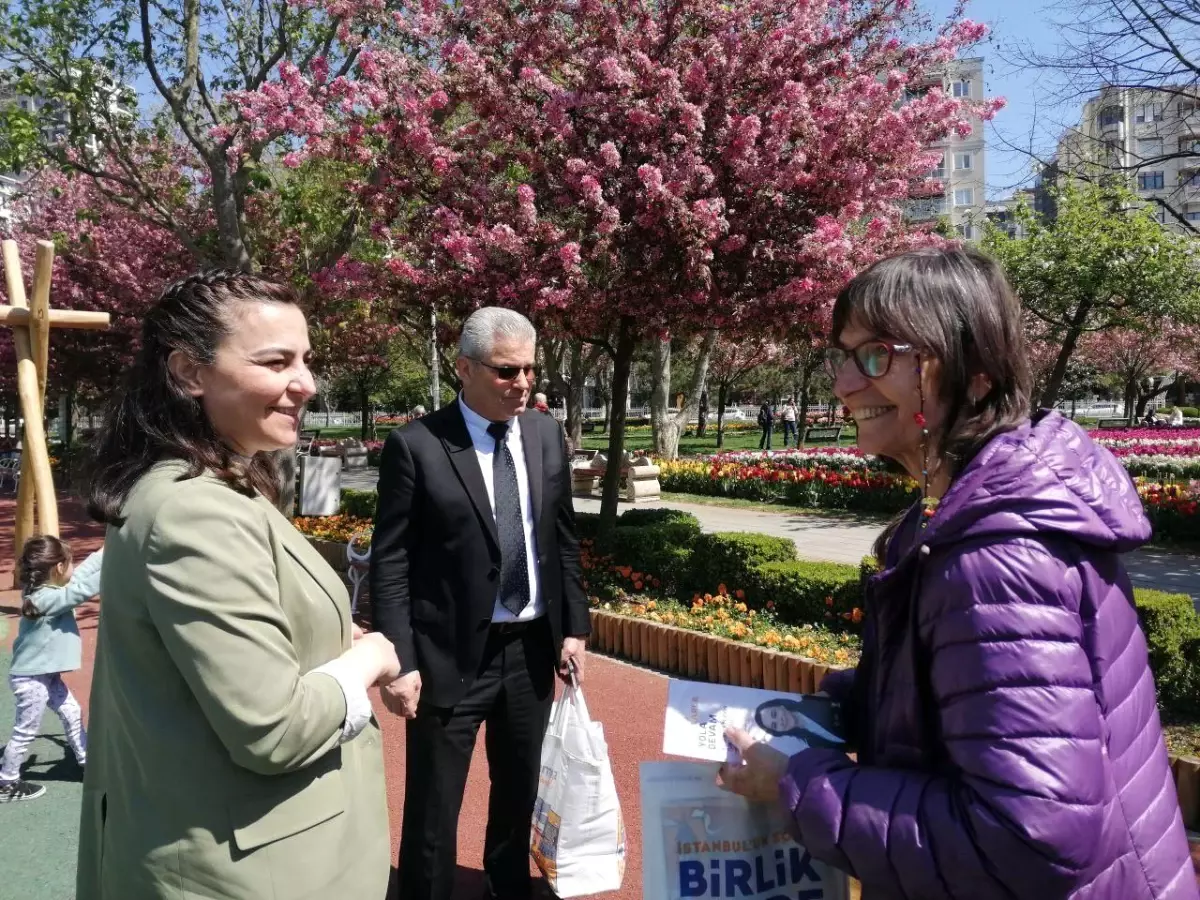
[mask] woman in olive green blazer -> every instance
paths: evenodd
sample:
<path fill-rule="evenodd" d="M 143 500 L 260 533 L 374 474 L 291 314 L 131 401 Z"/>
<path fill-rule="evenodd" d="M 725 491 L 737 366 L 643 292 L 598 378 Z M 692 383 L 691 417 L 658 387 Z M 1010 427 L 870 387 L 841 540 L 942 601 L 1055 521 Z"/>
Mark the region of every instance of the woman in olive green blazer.
<path fill-rule="evenodd" d="M 270 451 L 292 447 L 304 402 L 313 394 L 306 324 L 289 291 L 251 276 L 218 272 L 171 286 L 144 323 L 143 347 L 126 392 L 117 400 L 99 439 L 90 507 L 108 525 L 101 581 L 102 607 L 90 704 L 89 760 L 85 778 L 76 900 L 301 900 L 383 900 L 391 858 L 381 739 L 366 694 L 367 685 L 396 677 L 400 668 L 388 641 L 359 632 L 351 623 L 348 596 L 339 578 L 274 505 Z"/>

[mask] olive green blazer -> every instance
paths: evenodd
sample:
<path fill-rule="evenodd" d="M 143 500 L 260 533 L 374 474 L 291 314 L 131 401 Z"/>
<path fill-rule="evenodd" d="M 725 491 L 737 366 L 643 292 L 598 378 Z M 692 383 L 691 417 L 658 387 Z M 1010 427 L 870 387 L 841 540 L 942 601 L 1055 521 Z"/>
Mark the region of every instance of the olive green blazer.
<path fill-rule="evenodd" d="M 380 731 L 374 719 L 356 738 L 339 744 L 346 711 L 344 696 L 335 678 L 311 671 L 351 646 L 348 594 L 333 570 L 268 500 L 243 496 L 210 475 L 181 481 L 183 463 L 160 463 L 137 483 L 125 504 L 123 526 L 109 528 L 105 541 L 97 651 L 90 703 L 89 744 L 81 824 L 76 900 L 302 900 L 382 900 L 386 893 L 391 855 Z"/>

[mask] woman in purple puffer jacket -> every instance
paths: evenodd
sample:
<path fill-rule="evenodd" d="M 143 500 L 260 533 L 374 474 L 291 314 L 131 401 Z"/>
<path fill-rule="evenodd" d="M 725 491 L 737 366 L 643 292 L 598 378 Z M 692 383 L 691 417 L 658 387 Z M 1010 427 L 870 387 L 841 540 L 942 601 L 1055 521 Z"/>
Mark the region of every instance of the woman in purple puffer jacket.
<path fill-rule="evenodd" d="M 866 900 L 967 897 L 973 900 L 1196 900 L 1197 888 L 1157 712 L 1154 683 L 1121 554 L 1147 542 L 1151 532 L 1134 486 L 1118 462 L 1074 423 L 1051 411 L 1030 415 L 1030 379 L 1020 306 L 996 263 L 972 249 L 915 251 L 879 262 L 852 281 L 835 302 L 830 359 L 836 393 L 857 421 L 860 449 L 897 461 L 922 485 L 925 498 L 884 534 L 877 549 L 884 569 L 869 583 L 862 660 L 856 670 L 828 678 L 822 688 L 842 701 L 857 762 L 836 750 L 808 749 L 789 759 L 738 731 L 728 735 L 743 751 L 743 766 L 722 768 L 722 783 L 747 797 L 779 797 L 793 816 L 796 836 L 813 855 L 861 879 Z"/>

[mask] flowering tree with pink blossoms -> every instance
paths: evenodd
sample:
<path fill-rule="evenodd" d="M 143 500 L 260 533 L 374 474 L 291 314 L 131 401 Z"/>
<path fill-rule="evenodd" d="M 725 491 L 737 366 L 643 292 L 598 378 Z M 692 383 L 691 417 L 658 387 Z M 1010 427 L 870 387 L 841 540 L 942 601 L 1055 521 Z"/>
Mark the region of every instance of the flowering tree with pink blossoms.
<path fill-rule="evenodd" d="M 852 273 L 879 256 L 921 241 L 903 226 L 900 206 L 923 186 L 935 161 L 925 147 L 994 113 L 996 102 L 970 106 L 938 89 L 909 98 L 904 89 L 932 77 L 985 30 L 972 22 L 954 22 L 920 40 L 909 2 L 789 2 L 544 0 L 520 6 L 501 0 L 452 4 L 403 0 L 384 6 L 362 0 L 327 0 L 327 14 L 342 19 L 344 40 L 363 34 L 352 79 L 316 79 L 290 66 L 262 90 L 239 94 L 241 139 L 250 145 L 287 133 L 297 153 L 351 161 L 369 171 L 356 196 L 364 215 L 393 250 L 386 267 L 398 283 L 397 303 L 431 304 L 460 315 L 481 304 L 511 305 L 605 347 L 614 360 L 610 467 L 605 480 L 604 519 L 614 520 L 630 366 L 638 343 L 652 336 L 802 319 L 821 308 Z"/>
<path fill-rule="evenodd" d="M 48 170 L 40 174 L 17 204 L 15 225 L 6 236 L 18 240 L 26 270 L 31 272 L 36 241 L 51 237 L 57 246 L 51 293 L 55 306 L 109 312 L 112 326 L 108 331 L 55 330 L 48 370 L 50 394 L 66 395 L 68 415 L 76 397 L 86 402 L 98 400 L 114 388 L 138 349 L 142 316 L 168 282 L 189 272 L 195 265 L 190 252 L 168 231 L 157 227 L 104 195 L 90 179 Z M 0 371 L 6 379 L 13 373 L 11 334 L 5 329 L 0 334 Z M 191 211 L 197 233 L 206 227 L 203 213 Z M 146 178 L 167 178 L 166 174 L 146 172 Z"/>
<path fill-rule="evenodd" d="M 1200 338 L 1195 327 L 1183 325 L 1169 319 L 1162 319 L 1138 329 L 1112 329 L 1087 336 L 1079 348 L 1101 371 L 1116 376 L 1123 390 L 1126 418 L 1142 418 L 1150 401 L 1168 391 L 1177 381 L 1200 373 Z"/>

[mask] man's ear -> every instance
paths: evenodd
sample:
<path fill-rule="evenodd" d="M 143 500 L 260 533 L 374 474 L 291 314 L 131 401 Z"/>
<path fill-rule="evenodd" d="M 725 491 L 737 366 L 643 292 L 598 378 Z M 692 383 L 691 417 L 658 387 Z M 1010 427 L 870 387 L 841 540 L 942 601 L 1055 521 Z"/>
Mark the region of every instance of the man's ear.
<path fill-rule="evenodd" d="M 175 350 L 170 353 L 167 362 L 169 372 L 182 389 L 191 396 L 198 398 L 202 396 L 204 392 L 201 377 L 201 366 L 185 353 L 179 350 Z"/>

